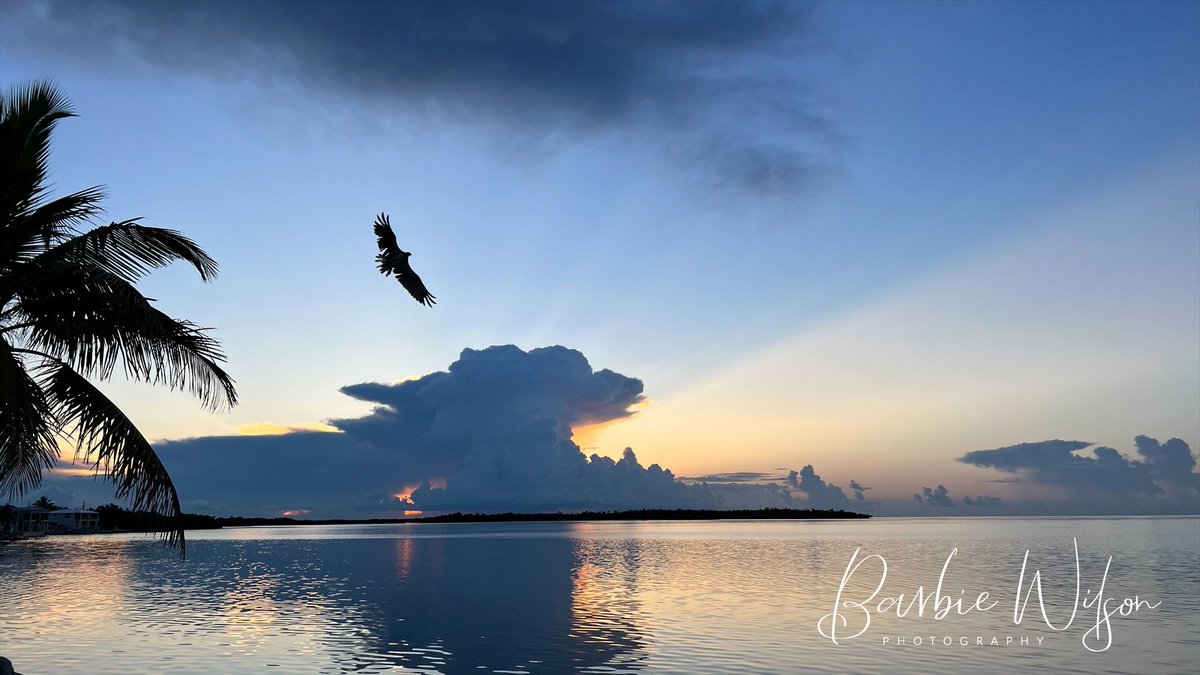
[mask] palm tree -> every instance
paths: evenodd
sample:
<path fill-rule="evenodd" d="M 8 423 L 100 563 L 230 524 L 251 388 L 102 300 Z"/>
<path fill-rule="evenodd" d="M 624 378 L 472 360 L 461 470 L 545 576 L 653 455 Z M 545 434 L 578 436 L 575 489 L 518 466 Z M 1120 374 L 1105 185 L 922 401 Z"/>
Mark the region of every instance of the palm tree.
<path fill-rule="evenodd" d="M 44 495 L 33 502 L 32 506 L 50 510 L 58 510 L 58 506 L 54 502 Z"/>
<path fill-rule="evenodd" d="M 43 471 L 53 467 L 60 453 L 60 441 L 74 448 L 75 457 L 115 484 L 116 497 L 129 500 L 134 511 L 145 511 L 170 519 L 163 535 L 169 545 L 185 551 L 178 494 L 162 462 L 131 420 L 89 380 L 109 381 L 119 362 L 128 378 L 191 391 L 210 409 L 237 404 L 233 381 L 218 365 L 224 361 L 219 344 L 198 325 L 166 315 L 135 288 L 136 281 L 152 270 L 180 260 L 194 267 L 204 282 L 217 276 L 218 265 L 194 242 L 175 231 L 139 225 L 136 219 L 86 229 L 101 214 L 102 189 L 95 187 L 50 200 L 46 183 L 50 135 L 58 120 L 75 116 L 63 95 L 51 83 L 38 80 L 0 95 L 0 493 L 18 497 L 41 484 Z"/>

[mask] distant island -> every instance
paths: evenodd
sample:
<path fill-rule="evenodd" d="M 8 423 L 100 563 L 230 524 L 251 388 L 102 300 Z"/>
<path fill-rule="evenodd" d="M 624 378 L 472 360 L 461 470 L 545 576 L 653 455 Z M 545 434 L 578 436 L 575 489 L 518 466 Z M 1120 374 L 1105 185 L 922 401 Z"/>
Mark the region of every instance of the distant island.
<path fill-rule="evenodd" d="M 653 509 L 540 513 L 453 513 L 441 515 L 406 518 L 342 519 L 298 519 L 290 517 L 220 517 L 198 514 L 183 514 L 182 521 L 185 530 L 218 529 L 225 527 L 364 524 L 540 522 L 591 521 L 741 520 L 866 519 L 871 515 L 841 510 L 766 508 L 733 510 L 693 509 Z M 115 530 L 141 532 L 162 529 L 162 520 L 146 514 L 127 510 L 115 505 L 98 507 L 101 530 Z"/>
<path fill-rule="evenodd" d="M 638 510 L 560 513 L 525 513 L 469 514 L 457 513 L 408 519 L 399 522 L 453 523 L 458 522 L 529 522 L 552 521 L 619 521 L 642 520 L 716 520 L 735 519 L 756 520 L 789 519 L 860 519 L 872 517 L 867 514 L 838 510 L 765 508 L 759 509 L 725 510 L 699 509 L 642 509 Z"/>

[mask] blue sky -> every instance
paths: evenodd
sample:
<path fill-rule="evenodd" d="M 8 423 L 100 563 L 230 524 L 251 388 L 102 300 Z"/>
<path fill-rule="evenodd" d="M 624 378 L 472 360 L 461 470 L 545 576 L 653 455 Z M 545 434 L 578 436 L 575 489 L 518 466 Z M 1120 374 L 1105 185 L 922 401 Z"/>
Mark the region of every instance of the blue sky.
<path fill-rule="evenodd" d="M 118 381 L 106 387 L 153 440 L 232 436 L 252 425 L 309 426 L 364 416 L 373 406 L 339 391 L 365 381 L 390 384 L 447 369 L 466 347 L 566 345 L 592 364 L 645 383 L 633 417 L 617 416 L 575 438 L 585 450 L 618 459 L 625 447 L 681 476 L 750 470 L 776 481 L 810 463 L 832 485 L 861 481 L 883 510 L 926 509 L 910 496 L 943 483 L 955 496 L 992 496 L 1047 512 L 1079 496 L 1027 466 L 1014 475 L 958 461 L 969 452 L 1061 438 L 1111 446 L 1133 459 L 1135 435 L 1200 444 L 1200 10 L 1196 3 L 1042 3 L 616 4 L 410 5 L 188 5 L 4 2 L 0 24 L 0 76 L 6 86 L 37 76 L 57 81 L 82 116 L 60 124 L 51 161 L 59 191 L 107 184 L 109 215 L 184 230 L 222 263 L 221 279 L 205 287 L 181 268 L 154 275 L 144 286 L 168 311 L 213 327 L 225 346 L 243 403 L 231 412 L 210 415 L 185 396 Z M 375 271 L 371 221 L 388 211 L 403 246 L 440 304 L 428 311 Z M 1196 510 L 1195 491 L 1173 504 Z"/>

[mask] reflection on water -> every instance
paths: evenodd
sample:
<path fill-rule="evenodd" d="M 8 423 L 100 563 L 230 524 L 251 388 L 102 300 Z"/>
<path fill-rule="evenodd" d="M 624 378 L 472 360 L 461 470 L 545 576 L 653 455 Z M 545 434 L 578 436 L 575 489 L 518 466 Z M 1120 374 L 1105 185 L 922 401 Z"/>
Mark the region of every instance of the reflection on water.
<path fill-rule="evenodd" d="M 738 673 L 959 671 L 1196 672 L 1200 662 L 1200 522 L 1192 517 L 1153 519 L 982 519 L 766 522 L 552 523 L 248 528 L 192 533 L 184 563 L 141 535 L 54 537 L 0 546 L 0 650 L 24 673 L 398 672 L 493 673 Z M 877 615 L 865 635 L 836 645 L 817 634 L 817 621 L 829 611 L 846 565 L 857 547 L 887 560 L 886 594 L 934 588 L 949 551 L 958 547 L 944 584 L 969 604 L 979 591 L 992 591 L 1007 607 L 945 619 Z M 1033 609 L 1021 626 L 1012 625 L 1012 599 L 1024 552 L 1043 574 L 1047 607 L 1056 626 L 1070 612 L 1074 590 L 1074 537 L 1079 540 L 1081 577 L 1085 588 L 1098 588 L 1108 556 L 1113 556 L 1104 594 L 1119 599 L 1135 594 L 1163 605 L 1112 621 L 1113 647 L 1099 654 L 1083 649 L 1082 634 L 1095 622 L 1094 609 L 1069 630 L 1051 631 Z M 1044 638 L 1040 646 L 960 646 L 959 638 L 998 637 Z M 883 570 L 865 564 L 847 586 L 847 594 L 865 598 Z M 931 638 L 914 647 L 914 636 Z"/>

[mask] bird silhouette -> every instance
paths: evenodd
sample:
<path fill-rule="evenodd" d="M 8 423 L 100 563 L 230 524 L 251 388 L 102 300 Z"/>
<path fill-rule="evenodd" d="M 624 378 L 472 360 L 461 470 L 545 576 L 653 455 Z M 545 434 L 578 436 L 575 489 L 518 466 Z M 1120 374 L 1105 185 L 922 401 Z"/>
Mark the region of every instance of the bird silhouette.
<path fill-rule="evenodd" d="M 377 238 L 380 252 L 376 258 L 380 272 L 386 276 L 393 275 L 415 300 L 424 305 L 431 306 L 435 303 L 435 297 L 428 290 L 420 278 L 413 270 L 408 260 L 412 253 L 400 249 L 390 223 L 389 217 L 381 212 L 374 224 L 374 231 Z"/>

